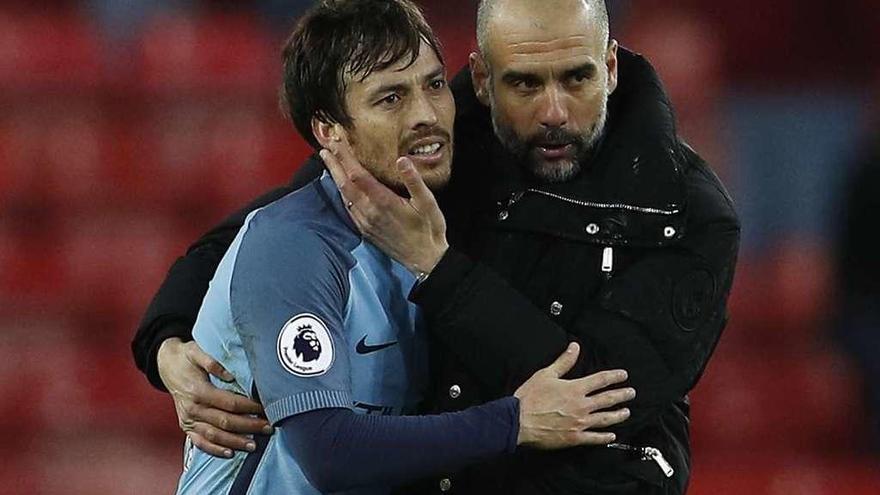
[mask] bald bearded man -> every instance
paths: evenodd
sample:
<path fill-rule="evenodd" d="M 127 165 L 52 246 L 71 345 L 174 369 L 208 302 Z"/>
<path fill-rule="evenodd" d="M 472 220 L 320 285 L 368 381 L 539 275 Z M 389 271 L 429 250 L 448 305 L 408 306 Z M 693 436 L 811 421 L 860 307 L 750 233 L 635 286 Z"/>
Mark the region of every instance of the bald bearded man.
<path fill-rule="evenodd" d="M 729 196 L 709 167 L 677 136 L 671 107 L 656 73 L 645 59 L 621 48 L 609 37 L 607 13 L 601 0 L 491 0 L 482 2 L 478 14 L 479 51 L 470 56 L 470 70 L 462 71 L 452 83 L 457 108 L 455 161 L 449 188 L 438 198 L 449 229 L 434 221 L 436 212 L 416 212 L 392 192 L 368 180 L 342 142 L 332 147 L 335 178 L 363 235 L 407 267 L 420 267 L 422 281 L 409 297 L 424 310 L 430 332 L 436 390 L 426 411 L 454 411 L 505 395 L 576 340 L 584 350 L 572 375 L 581 376 L 599 369 L 625 368 L 639 394 L 631 405 L 631 419 L 612 430 L 618 436 L 615 444 L 550 453 L 520 449 L 511 459 L 455 473 L 441 473 L 412 493 L 681 494 L 686 490 L 690 469 L 687 394 L 698 381 L 723 329 L 739 240 L 739 224 Z M 186 337 L 187 312 L 173 295 L 197 293 L 198 273 L 210 268 L 210 253 L 224 249 L 224 231 L 236 229 L 244 212 L 221 225 L 174 268 L 142 324 L 140 362 L 153 366 L 148 353 L 169 336 Z M 189 366 L 166 361 L 164 375 Z M 314 171 L 314 161 L 301 174 Z"/>

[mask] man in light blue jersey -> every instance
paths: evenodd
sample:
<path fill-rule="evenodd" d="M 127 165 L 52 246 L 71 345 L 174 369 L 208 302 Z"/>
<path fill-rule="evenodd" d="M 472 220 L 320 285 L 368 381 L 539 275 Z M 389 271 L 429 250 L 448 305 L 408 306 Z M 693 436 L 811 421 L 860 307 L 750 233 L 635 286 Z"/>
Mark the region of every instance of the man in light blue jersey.
<path fill-rule="evenodd" d="M 613 441 L 611 434 L 586 431 L 618 423 L 628 417 L 627 409 L 607 410 L 635 395 L 631 388 L 586 395 L 626 379 L 624 371 L 607 371 L 576 380 L 562 380 L 579 353 L 575 344 L 554 363 L 525 382 L 514 395 L 456 413 L 410 417 L 428 390 L 427 344 L 418 309 L 405 297 L 433 266 L 402 266 L 360 236 L 331 177 L 327 173 L 304 187 L 250 214 L 220 264 L 201 307 L 193 332 L 196 342 L 235 378 L 230 383 L 214 379 L 214 385 L 260 401 L 277 434 L 255 437 L 253 451 L 222 458 L 189 447 L 177 492 L 182 494 L 313 493 L 346 491 L 359 494 L 388 493 L 393 486 L 430 474 L 455 469 L 514 451 L 518 445 L 551 449 Z M 454 105 L 436 39 L 417 8 L 405 0 L 327 0 L 310 9 L 300 20 L 284 49 L 285 95 L 297 95 L 284 101 L 299 132 L 317 149 L 345 139 L 365 168 L 385 185 L 407 195 L 410 207 L 437 210 L 428 188 L 443 187 L 450 175 Z"/>

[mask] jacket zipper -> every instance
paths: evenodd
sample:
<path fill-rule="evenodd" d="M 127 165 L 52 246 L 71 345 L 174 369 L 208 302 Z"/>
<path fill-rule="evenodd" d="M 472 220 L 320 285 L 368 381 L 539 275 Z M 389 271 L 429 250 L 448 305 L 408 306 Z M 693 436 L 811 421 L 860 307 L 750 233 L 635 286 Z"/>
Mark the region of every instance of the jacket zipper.
<path fill-rule="evenodd" d="M 635 452 L 640 454 L 641 460 L 647 461 L 649 460 L 656 463 L 667 478 L 671 478 L 674 474 L 675 471 L 665 458 L 659 449 L 652 447 L 635 447 L 627 444 L 617 443 L 606 444 L 607 448 L 631 452 Z"/>
<path fill-rule="evenodd" d="M 610 280 L 612 275 L 613 267 L 613 247 L 607 246 L 603 249 L 601 269 L 603 273 L 606 280 Z"/>
<path fill-rule="evenodd" d="M 643 213 L 663 215 L 674 215 L 680 212 L 678 209 L 668 210 L 630 205 L 621 203 L 602 203 L 580 200 L 575 198 L 571 198 L 557 194 L 529 187 L 528 192 L 539 194 L 573 204 L 589 207 L 604 209 L 621 209 Z"/>
<path fill-rule="evenodd" d="M 539 194 L 581 206 L 610 209 L 621 209 L 651 214 L 670 215 L 678 214 L 679 210 L 665 210 L 621 204 L 609 204 L 592 202 L 569 198 L 557 194 L 531 188 L 526 191 Z M 674 475 L 674 469 L 665 458 L 660 450 L 654 447 L 637 447 L 621 443 L 612 443 L 605 446 L 609 448 L 625 451 L 637 452 L 642 460 L 655 462 L 668 479 Z M 606 280 L 611 278 L 613 270 L 613 248 L 607 245 L 603 250 L 601 269 L 605 276 Z M 506 205 L 507 209 L 521 199 L 523 192 L 511 194 Z"/>
<path fill-rule="evenodd" d="M 608 246 L 603 248 L 601 267 L 600 267 L 606 281 L 611 279 L 613 270 L 614 253 L 612 247 Z M 589 203 L 560 196 L 535 189 L 528 189 L 528 191 L 547 195 L 554 198 L 585 206 L 594 206 L 598 203 Z M 509 197 L 506 205 L 502 202 L 498 203 L 503 209 L 502 214 L 506 213 L 508 209 L 522 198 L 523 192 L 514 193 Z"/>

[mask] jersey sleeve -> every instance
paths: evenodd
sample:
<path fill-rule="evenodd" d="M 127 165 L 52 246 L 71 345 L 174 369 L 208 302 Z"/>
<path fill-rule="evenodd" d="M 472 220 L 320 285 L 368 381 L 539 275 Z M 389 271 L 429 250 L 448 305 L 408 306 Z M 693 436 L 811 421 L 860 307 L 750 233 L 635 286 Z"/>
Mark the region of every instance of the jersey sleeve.
<path fill-rule="evenodd" d="M 343 252 L 326 241 L 321 234 L 305 226 L 280 224 L 256 215 L 245 234 L 235 263 L 230 290 L 230 298 L 233 320 L 239 334 L 253 375 L 255 387 L 269 420 L 274 424 L 293 415 L 322 408 L 350 408 L 352 403 L 349 358 L 343 332 L 344 316 L 348 290 L 347 270 Z"/>

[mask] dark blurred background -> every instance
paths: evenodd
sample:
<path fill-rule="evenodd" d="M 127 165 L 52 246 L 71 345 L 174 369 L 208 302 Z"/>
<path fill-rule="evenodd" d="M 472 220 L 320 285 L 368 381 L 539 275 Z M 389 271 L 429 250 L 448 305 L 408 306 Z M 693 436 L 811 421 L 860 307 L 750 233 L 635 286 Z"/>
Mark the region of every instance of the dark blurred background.
<path fill-rule="evenodd" d="M 54 2 L 0 2 L 0 439 L 0 492 L 29 494 L 172 493 L 180 471 L 182 439 L 170 398 L 150 388 L 134 367 L 128 346 L 139 317 L 173 259 L 200 233 L 257 193 L 287 180 L 310 150 L 281 117 L 276 105 L 280 42 L 308 1 L 99 0 Z M 701 382 L 692 395 L 694 466 L 691 494 L 880 494 L 878 414 L 880 395 L 880 270 L 877 215 L 880 211 L 880 69 L 880 6 L 876 0 L 742 0 L 738 2 L 642 0 L 610 2 L 614 35 L 624 45 L 648 55 L 663 76 L 677 112 L 681 134 L 710 161 L 732 191 L 742 217 L 744 236 L 728 328 Z M 475 0 L 420 1 L 444 43 L 451 72 L 462 66 L 473 43 Z"/>

